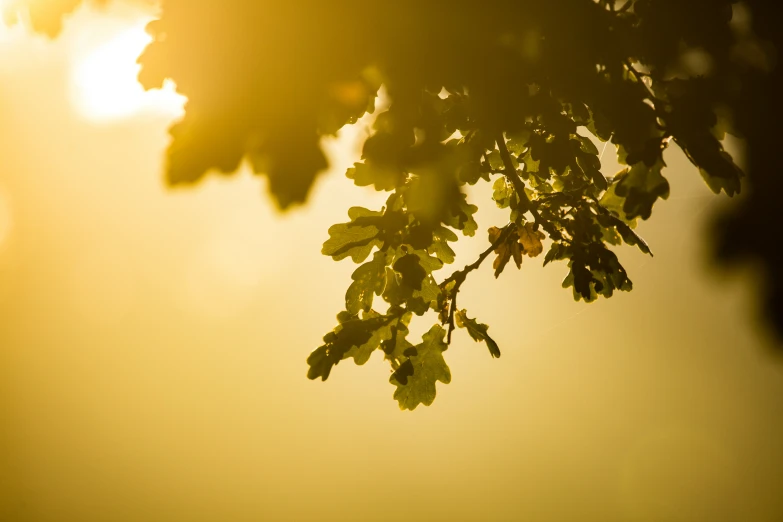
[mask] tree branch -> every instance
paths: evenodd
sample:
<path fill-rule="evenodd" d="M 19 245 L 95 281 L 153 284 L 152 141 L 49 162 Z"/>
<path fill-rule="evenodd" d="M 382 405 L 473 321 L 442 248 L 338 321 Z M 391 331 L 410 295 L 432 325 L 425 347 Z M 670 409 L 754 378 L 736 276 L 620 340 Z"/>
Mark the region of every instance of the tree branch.
<path fill-rule="evenodd" d="M 643 76 L 647 76 L 652 80 L 652 75 L 637 71 L 628 60 L 624 60 L 624 65 L 628 70 L 637 80 L 645 90 L 650 100 L 653 104 L 654 110 L 665 118 L 666 112 L 660 108 L 660 104 L 665 102 L 656 97 L 651 88 L 646 85 L 643 80 Z M 665 132 L 661 139 L 665 144 L 669 138 L 673 139 L 677 145 L 681 146 L 677 137 L 673 136 L 671 132 L 666 127 L 656 123 L 656 126 Z"/>
<path fill-rule="evenodd" d="M 649 74 L 640 72 L 634 68 L 630 61 L 626 60 L 625 59 L 624 64 L 628 71 L 632 74 L 645 90 L 650 100 L 655 107 L 656 112 L 660 110 L 657 104 L 662 101 L 654 95 L 651 89 L 647 85 L 644 81 L 644 76 L 651 78 L 653 77 Z"/>
<path fill-rule="evenodd" d="M 503 173 L 512 183 L 516 192 L 517 192 L 524 211 L 531 211 L 537 223 L 540 221 L 540 217 L 524 190 L 524 184 L 517 174 L 509 153 L 502 131 L 496 137 L 496 141 L 500 154 L 502 160 L 505 167 Z"/>
<path fill-rule="evenodd" d="M 501 229 L 501 233 L 498 238 L 484 251 L 479 256 L 474 262 L 466 266 L 461 270 L 455 272 L 439 285 L 441 289 L 445 291 L 446 286 L 453 281 L 455 284 L 451 291 L 450 304 L 448 316 L 446 322 L 449 326 L 447 338 L 447 344 L 450 344 L 452 332 L 455 328 L 454 317 L 457 305 L 457 295 L 463 282 L 471 271 L 478 269 L 485 259 L 499 246 L 504 243 L 513 229 L 512 223 L 509 223 Z"/>
<path fill-rule="evenodd" d="M 635 0 L 627 0 L 625 4 L 618 9 L 617 8 L 613 6 L 613 11 L 615 14 L 619 14 L 623 13 L 629 9 L 633 4 Z"/>
<path fill-rule="evenodd" d="M 528 197 L 525 191 L 524 184 L 517 174 L 509 152 L 502 132 L 499 132 L 495 139 L 505 168 L 503 174 L 511 181 L 520 200 L 523 212 L 528 211 L 533 215 L 536 227 L 540 226 L 549 233 L 550 237 L 557 239 L 562 239 L 562 235 L 558 231 L 542 218 L 535 204 Z"/>

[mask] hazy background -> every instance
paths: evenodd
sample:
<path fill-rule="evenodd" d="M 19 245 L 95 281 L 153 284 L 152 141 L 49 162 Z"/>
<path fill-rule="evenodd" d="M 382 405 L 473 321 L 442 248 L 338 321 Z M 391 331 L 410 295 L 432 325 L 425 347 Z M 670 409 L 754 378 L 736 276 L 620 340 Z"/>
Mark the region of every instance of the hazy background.
<path fill-rule="evenodd" d="M 144 43 L 143 22 L 150 14 L 117 5 L 101 15 L 80 10 L 56 42 L 0 27 L 0 522 L 143 521 L 153 522 L 290 520 L 783 521 L 783 364 L 769 353 L 770 342 L 754 317 L 751 270 L 740 277 L 715 270 L 708 264 L 707 224 L 720 205 L 678 149 L 667 151 L 672 194 L 639 229 L 657 254 L 652 260 L 626 247 L 619 252 L 635 284 L 633 292 L 585 306 L 559 285 L 567 270 L 563 263 L 541 269 L 541 258 L 526 260 L 521 272 L 509 268 L 497 282 L 487 266 L 466 283 L 459 302 L 488 324 L 504 355 L 497 361 L 459 330 L 446 356 L 454 378 L 450 385 L 439 384 L 435 405 L 401 413 L 393 400 L 388 367 L 377 353 L 363 369 L 345 360 L 326 383 L 307 381 L 305 358 L 334 323 L 355 265 L 319 255 L 329 224 L 345 221 L 348 205 L 381 206 L 384 196 L 355 186 L 341 175 L 355 153 L 362 128 L 347 129 L 339 141 L 328 143 L 334 169 L 320 179 L 308 207 L 277 216 L 260 180 L 243 171 L 228 180 L 215 176 L 195 190 L 169 191 L 161 180 L 167 128 L 182 104 L 171 91 L 143 94 L 133 82 L 133 62 Z M 504 222 L 484 187 L 475 191 L 481 229 Z M 457 267 L 472 260 L 485 246 L 484 234 L 459 246 Z M 611 148 L 604 157 L 605 172 L 616 171 Z M 425 331 L 435 319 L 414 321 L 414 333 Z"/>

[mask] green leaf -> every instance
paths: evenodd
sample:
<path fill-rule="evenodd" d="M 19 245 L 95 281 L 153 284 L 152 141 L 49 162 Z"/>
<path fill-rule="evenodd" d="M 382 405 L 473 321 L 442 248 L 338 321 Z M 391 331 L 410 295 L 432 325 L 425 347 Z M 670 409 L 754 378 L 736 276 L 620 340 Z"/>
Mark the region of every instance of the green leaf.
<path fill-rule="evenodd" d="M 310 380 L 320 378 L 325 381 L 329 376 L 332 368 L 345 358 L 353 356 L 358 364 L 363 364 L 369 357 L 370 353 L 376 349 L 384 339 L 390 338 L 389 323 L 395 318 L 388 316 L 383 316 L 372 311 L 361 318 L 346 312 L 339 315 L 340 324 L 323 338 L 324 344 L 312 352 L 307 360 L 310 367 L 307 375 Z"/>
<path fill-rule="evenodd" d="M 355 185 L 360 186 L 368 186 L 373 185 L 376 190 L 381 191 L 390 191 L 395 189 L 404 179 L 404 174 L 397 170 L 380 166 L 376 166 L 366 162 L 361 163 L 357 162 L 353 167 L 347 169 L 346 174 L 347 178 L 354 180 Z"/>
<path fill-rule="evenodd" d="M 627 245 L 637 246 L 643 253 L 653 256 L 653 254 L 647 243 L 627 225 L 623 223 L 619 223 L 616 228 Z"/>
<path fill-rule="evenodd" d="M 346 310 L 352 314 L 357 314 L 361 311 L 367 312 L 371 309 L 373 300 L 373 295 L 381 295 L 385 287 L 386 281 L 386 255 L 382 252 L 376 252 L 372 261 L 366 263 L 357 268 L 351 276 L 354 281 L 349 287 L 346 293 L 345 299 L 346 303 Z"/>
<path fill-rule="evenodd" d="M 617 183 L 613 182 L 608 188 L 599 201 L 600 205 L 616 217 L 628 225 L 632 229 L 636 227 L 638 218 L 633 218 L 629 219 L 623 209 L 625 203 L 625 199 L 617 195 L 616 191 Z"/>
<path fill-rule="evenodd" d="M 457 178 L 461 183 L 467 183 L 474 186 L 481 179 L 489 180 L 489 174 L 482 169 L 481 158 L 484 150 L 473 141 L 464 138 L 451 140 L 446 143 L 453 150 L 456 166 L 455 166 Z"/>
<path fill-rule="evenodd" d="M 501 176 L 496 179 L 493 185 L 493 199 L 499 208 L 506 208 L 510 206 L 512 199 L 515 195 L 514 189 L 507 180 L 505 176 Z"/>
<path fill-rule="evenodd" d="M 487 154 L 486 156 L 490 169 L 496 171 L 500 171 L 504 170 L 505 166 L 500 154 L 499 150 L 494 150 Z"/>
<path fill-rule="evenodd" d="M 607 298 L 612 296 L 615 290 L 628 291 L 632 290 L 632 283 L 623 267 L 614 253 L 606 248 L 603 243 L 593 243 L 588 245 L 584 245 L 575 252 L 569 263 L 570 272 L 562 283 L 563 288 L 573 287 L 574 300 L 583 299 L 587 302 L 593 302 L 599 294 Z"/>
<path fill-rule="evenodd" d="M 401 284 L 415 290 L 421 290 L 423 281 L 429 273 L 420 263 L 420 257 L 414 254 L 407 254 L 395 261 L 393 266 L 394 270 L 402 276 Z"/>
<path fill-rule="evenodd" d="M 411 312 L 406 312 L 396 321 L 390 324 L 391 337 L 381 342 L 381 347 L 384 352 L 386 360 L 390 361 L 394 370 L 398 369 L 407 359 L 410 354 L 408 350 L 414 346 L 406 339 L 409 332 L 408 326 L 412 317 Z"/>
<path fill-rule="evenodd" d="M 569 247 L 560 243 L 553 242 L 550 248 L 545 257 L 543 267 L 552 262 L 565 259 L 569 257 L 570 251 Z"/>
<path fill-rule="evenodd" d="M 416 346 L 405 351 L 410 355 L 391 376 L 390 382 L 397 387 L 393 396 L 398 402 L 401 410 L 413 410 L 420 404 L 427 406 L 431 405 L 436 396 L 436 384 L 437 380 L 447 385 L 451 380 L 451 374 L 442 354 L 447 348 L 444 339 L 446 332 L 440 325 L 434 325 L 423 337 L 423 342 Z"/>
<path fill-rule="evenodd" d="M 444 221 L 445 224 L 451 227 L 462 231 L 465 236 L 473 236 L 478 229 L 478 225 L 473 216 L 479 208 L 467 202 L 465 194 L 460 194 L 460 197 L 454 202 L 449 210 L 449 214 Z"/>
<path fill-rule="evenodd" d="M 465 162 L 457 167 L 457 177 L 462 182 L 470 185 L 474 185 L 481 179 L 488 180 L 488 173 L 482 172 L 480 164 L 478 161 L 472 161 L 470 162 Z"/>
<path fill-rule="evenodd" d="M 602 142 L 608 141 L 612 135 L 612 126 L 606 117 L 600 112 L 595 112 L 591 110 L 590 113 L 590 119 L 586 127 L 588 130 Z"/>
<path fill-rule="evenodd" d="M 435 307 L 440 297 L 440 289 L 432 276 L 432 272 L 442 267 L 443 263 L 438 258 L 427 255 L 426 251 L 417 250 L 410 253 L 404 254 L 395 261 L 393 268 L 386 268 L 385 287 L 382 298 L 394 306 L 407 306 L 408 310 L 418 315 L 422 315 L 430 309 Z"/>
<path fill-rule="evenodd" d="M 425 270 L 429 274 L 442 268 L 443 267 L 443 263 L 439 258 L 428 255 L 427 250 L 415 250 L 411 252 L 419 258 L 419 263 Z"/>
<path fill-rule="evenodd" d="M 588 107 L 584 104 L 580 102 L 576 102 L 568 104 L 568 111 L 573 120 L 579 125 L 584 125 L 588 123 L 590 119 L 590 113 Z"/>
<path fill-rule="evenodd" d="M 614 246 L 619 246 L 623 244 L 622 238 L 616 229 L 610 227 L 606 227 L 602 229 L 602 233 L 601 240 Z"/>
<path fill-rule="evenodd" d="M 588 180 L 594 183 L 599 192 L 607 190 L 608 186 L 607 180 L 600 170 L 601 164 L 597 155 L 579 152 L 576 157 L 578 167 L 581 168 Z M 588 142 L 592 144 L 587 138 L 583 138 Z"/>
<path fill-rule="evenodd" d="M 455 317 L 457 326 L 461 328 L 466 328 L 470 336 L 477 342 L 483 341 L 486 343 L 490 353 L 493 358 L 499 358 L 501 354 L 497 344 L 487 333 L 488 327 L 486 324 L 478 323 L 476 319 L 471 319 L 467 317 L 467 313 L 465 309 L 456 312 Z"/>
<path fill-rule="evenodd" d="M 455 259 L 455 253 L 447 242 L 453 242 L 458 240 L 458 236 L 448 228 L 438 225 L 432 230 L 432 244 L 426 249 L 430 254 L 434 254 L 442 263 L 453 263 Z"/>
<path fill-rule="evenodd" d="M 372 330 L 369 338 L 363 344 L 354 344 L 345 354 L 343 358 L 353 357 L 355 364 L 362 365 L 368 361 L 373 351 L 379 348 L 383 342 L 391 339 L 392 334 L 390 322 L 383 322 L 376 328 Z M 376 312 L 371 310 L 364 314 L 362 319 L 365 323 L 373 319 L 381 318 L 386 319 Z"/>
<path fill-rule="evenodd" d="M 409 245 L 415 249 L 427 249 L 433 244 L 433 228 L 430 223 L 416 222 L 409 227 L 402 242 Z"/>
<path fill-rule="evenodd" d="M 608 214 L 598 214 L 598 221 L 605 227 L 614 227 L 625 243 L 632 246 L 636 246 L 645 254 L 653 255 L 647 243 L 638 235 L 634 232 L 630 226 L 618 218 Z"/>
<path fill-rule="evenodd" d="M 592 140 L 587 137 L 579 135 L 576 136 L 580 144 L 580 149 L 585 153 L 597 156 L 599 155 L 599 152 Z"/>
<path fill-rule="evenodd" d="M 527 178 L 529 174 L 539 173 L 540 164 L 540 160 L 534 160 L 531 154 L 531 150 L 529 147 L 524 153 L 519 156 L 519 162 L 525 166 L 522 172 L 523 177 Z M 547 171 L 539 175 L 544 179 L 547 179 L 549 176 L 549 172 Z"/>
<path fill-rule="evenodd" d="M 408 308 L 418 315 L 422 315 L 431 308 L 437 310 L 437 303 L 441 295 L 440 289 L 433 276 L 429 275 L 422 281 L 422 288 L 419 290 L 414 290 L 412 297 L 414 299 L 408 301 Z"/>
<path fill-rule="evenodd" d="M 520 129 L 512 132 L 505 133 L 508 139 L 506 144 L 508 149 L 512 154 L 519 155 L 527 148 L 529 140 L 532 134 L 532 132 L 527 128 L 524 127 Z"/>
<path fill-rule="evenodd" d="M 722 191 L 731 197 L 741 192 L 741 178 L 745 175 L 742 171 L 734 162 L 732 158 L 727 152 L 721 150 L 712 156 L 707 166 L 698 168 L 700 173 L 705 182 L 714 194 L 718 194 Z"/>
<path fill-rule="evenodd" d="M 638 217 L 646 220 L 650 217 L 653 205 L 658 198 L 667 199 L 669 195 L 669 182 L 661 175 L 661 171 L 664 166 L 663 161 L 659 159 L 654 165 L 648 166 L 643 162 L 639 162 L 617 174 L 619 179 L 615 191 L 616 195 L 625 199 L 623 210 L 629 220 Z"/>
<path fill-rule="evenodd" d="M 350 256 L 354 262 L 359 263 L 367 258 L 374 247 L 380 247 L 383 243 L 379 237 L 384 216 L 382 212 L 371 211 L 362 207 L 351 207 L 348 212 L 351 222 L 333 225 L 329 229 L 330 238 L 323 244 L 322 253 L 332 257 L 336 260 L 340 260 Z"/>

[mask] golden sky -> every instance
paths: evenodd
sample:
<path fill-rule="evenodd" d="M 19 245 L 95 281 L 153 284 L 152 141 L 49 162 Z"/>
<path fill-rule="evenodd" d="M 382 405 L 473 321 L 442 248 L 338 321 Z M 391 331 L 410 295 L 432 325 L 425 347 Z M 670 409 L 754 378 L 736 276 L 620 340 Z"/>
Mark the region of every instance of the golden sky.
<path fill-rule="evenodd" d="M 341 174 L 353 160 L 364 129 L 356 126 L 327 144 L 334 168 L 320 179 L 308 206 L 280 216 L 265 193 L 264 182 L 244 170 L 228 179 L 215 176 L 196 188 L 172 191 L 161 180 L 167 128 L 182 110 L 173 86 L 145 94 L 134 79 L 150 13 L 119 4 L 104 12 L 78 11 L 55 42 L 27 34 L 22 27 L 0 30 L 0 522 L 188 522 L 281 520 L 418 521 L 462 520 L 755 522 L 783 520 L 783 366 L 769 354 L 769 340 L 755 317 L 751 270 L 739 276 L 716 270 L 708 261 L 707 225 L 724 200 L 713 196 L 681 153 L 671 146 L 666 157 L 672 194 L 639 229 L 656 253 L 652 260 L 626 247 L 619 252 L 635 285 L 633 292 L 585 305 L 559 286 L 567 270 L 562 263 L 542 268 L 538 257 L 495 281 L 487 266 L 466 283 L 459 302 L 487 324 L 504 353 L 497 361 L 459 330 L 447 355 L 453 383 L 439 386 L 434 406 L 401 413 L 392 399 L 387 367 L 376 354 L 364 368 L 345 360 L 325 383 L 306 380 L 306 358 L 334 323 L 354 266 L 319 255 L 329 224 L 344 221 L 348 206 L 380 207 L 385 196 L 355 186 Z M 489 187 L 479 187 L 471 195 L 480 203 L 479 224 L 483 230 L 502 220 L 489 199 Z M 482 234 L 457 246 L 458 264 L 469 262 L 486 246 Z M 606 173 L 618 168 L 609 149 L 603 159 Z M 430 326 L 421 319 L 413 334 L 420 334 Z"/>

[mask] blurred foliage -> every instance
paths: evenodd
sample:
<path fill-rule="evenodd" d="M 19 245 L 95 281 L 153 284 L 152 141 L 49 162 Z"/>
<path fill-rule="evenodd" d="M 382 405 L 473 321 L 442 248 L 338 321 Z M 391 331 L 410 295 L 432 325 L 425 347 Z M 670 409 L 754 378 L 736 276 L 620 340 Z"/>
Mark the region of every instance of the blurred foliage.
<path fill-rule="evenodd" d="M 748 196 L 717 226 L 720 256 L 726 259 L 757 258 L 766 270 L 769 314 L 783 332 L 783 252 L 774 239 L 782 225 L 776 202 L 783 190 L 775 159 L 781 114 L 781 81 L 775 50 L 781 48 L 774 3 L 760 0 L 510 0 L 430 2 L 399 0 L 393 3 L 362 0 L 255 2 L 236 0 L 163 0 L 159 18 L 147 27 L 154 40 L 142 56 L 141 82 L 150 89 L 171 77 L 188 100 L 184 118 L 172 127 L 166 179 L 173 185 L 199 182 L 209 171 L 232 173 L 246 157 L 258 174 L 267 176 L 269 191 L 281 209 L 304 202 L 317 174 L 328 166 L 318 141 L 373 110 L 378 90 L 383 84 L 391 104 L 377 116 L 359 161 L 346 174 L 357 185 L 391 193 L 380 211 L 351 207 L 348 222 L 332 226 L 322 252 L 338 260 L 349 257 L 357 264 L 337 326 L 310 356 L 308 377 L 326 379 L 335 365 L 348 357 L 363 365 L 375 350 L 383 351 L 393 370 L 391 380 L 401 409 L 433 402 L 436 381 L 449 382 L 451 375 L 443 357 L 456 325 L 464 328 L 474 340 L 486 343 L 493 358 L 501 354 L 487 328 L 456 307 L 458 292 L 467 275 L 493 253 L 496 278 L 512 260 L 519 269 L 525 256 L 544 254 L 544 264 L 564 260 L 569 270 L 563 284 L 579 300 L 590 301 L 632 289 L 631 280 L 611 248 L 625 242 L 651 255 L 650 247 L 633 230 L 638 219 L 649 219 L 656 202 L 669 196 L 663 151 L 673 141 L 685 152 L 712 191 L 733 196 L 741 191 L 743 172 L 721 145 L 727 131 L 745 140 Z M 449 243 L 476 233 L 475 206 L 465 198 L 464 186 L 493 182 L 493 200 L 509 213 L 507 224 L 489 229 L 489 245 L 477 260 L 438 282 L 438 271 L 456 260 Z M 16 8 L 28 4 L 33 27 L 53 35 L 60 28 L 59 15 L 73 10 L 79 0 L 16 0 Z M 610 178 L 601 172 L 601 155 L 587 134 L 612 145 L 625 169 Z M 432 310 L 439 318 L 418 346 L 407 341 L 409 321 Z"/>
<path fill-rule="evenodd" d="M 54 37 L 62 30 L 63 16 L 75 11 L 85 1 L 81 0 L 9 0 L 3 4 L 4 10 L 3 14 L 6 24 L 16 24 L 21 16 L 26 16 L 29 20 L 33 30 Z M 94 0 L 89 3 L 97 5 L 107 4 L 107 0 Z"/>

